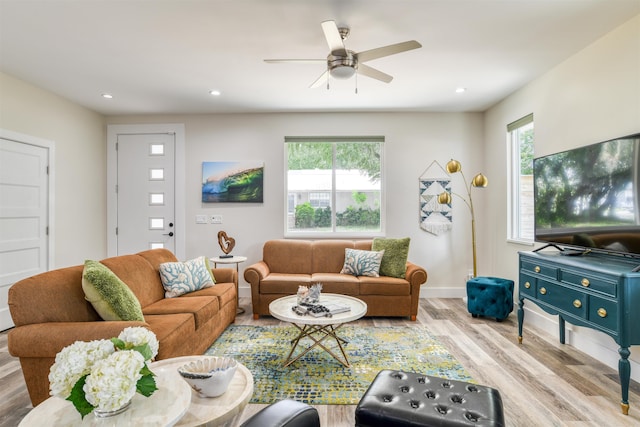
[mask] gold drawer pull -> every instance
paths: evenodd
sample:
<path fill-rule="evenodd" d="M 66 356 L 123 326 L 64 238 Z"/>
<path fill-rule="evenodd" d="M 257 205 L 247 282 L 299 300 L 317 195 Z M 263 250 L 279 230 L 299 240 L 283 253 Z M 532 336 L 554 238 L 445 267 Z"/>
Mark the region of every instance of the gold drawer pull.
<path fill-rule="evenodd" d="M 607 315 L 607 311 L 603 308 L 599 308 L 597 311 L 597 313 L 600 317 L 605 318 Z"/>
<path fill-rule="evenodd" d="M 541 269 L 539 266 L 535 266 L 534 269 L 535 272 L 538 273 L 542 270 Z"/>
<path fill-rule="evenodd" d="M 581 280 L 581 284 L 586 287 L 589 287 L 590 283 L 588 279 L 584 278 Z"/>
<path fill-rule="evenodd" d="M 546 287 L 545 289 L 544 287 L 540 289 L 540 294 L 545 295 L 547 292 Z"/>
<path fill-rule="evenodd" d="M 531 287 L 531 286 L 530 282 L 525 282 L 524 286 L 526 289 L 530 289 Z"/>
<path fill-rule="evenodd" d="M 575 308 L 581 308 L 582 304 L 580 300 L 577 299 L 573 301 L 573 304 Z"/>

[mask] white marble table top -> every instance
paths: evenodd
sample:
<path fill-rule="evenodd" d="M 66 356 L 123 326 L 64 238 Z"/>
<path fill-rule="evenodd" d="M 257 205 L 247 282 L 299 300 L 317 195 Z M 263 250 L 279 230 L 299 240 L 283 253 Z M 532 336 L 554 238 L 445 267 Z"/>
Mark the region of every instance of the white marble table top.
<path fill-rule="evenodd" d="M 297 295 L 293 295 L 277 299 L 270 303 L 269 308 L 270 314 L 277 319 L 290 323 L 306 325 L 335 325 L 350 322 L 358 319 L 364 316 L 367 311 L 367 304 L 363 301 L 354 297 L 339 294 L 325 293 L 321 293 L 319 304 L 330 303 L 346 304 L 351 307 L 351 311 L 335 314 L 331 317 L 316 317 L 309 315 L 299 315 L 292 310 L 293 306 L 297 305 Z"/>
<path fill-rule="evenodd" d="M 120 426 L 172 426 L 183 417 L 189 407 L 192 393 L 190 386 L 177 374 L 176 376 L 162 374 L 153 370 L 156 375 L 156 382 L 158 389 L 149 398 L 136 393 L 129 408 L 121 414 L 106 418 L 96 418 L 93 413 L 86 415 L 83 420 L 71 402 L 58 397 L 51 397 L 38 405 L 21 421 L 20 426 L 25 427 L 29 426 L 40 427 L 45 425 L 58 427 L 85 426 L 105 427 Z"/>
<path fill-rule="evenodd" d="M 253 395 L 253 376 L 245 366 L 238 362 L 236 371 L 227 391 L 221 396 L 211 398 L 201 397 L 195 392 L 191 392 L 191 403 L 187 412 L 175 425 L 184 427 L 191 426 L 198 426 L 204 424 L 208 426 L 218 426 L 223 425 L 242 411 Z M 176 370 L 189 362 L 213 356 L 184 356 L 159 361 L 151 364 L 152 371 L 158 375 L 168 376 L 179 379 L 182 383 L 187 384 Z"/>

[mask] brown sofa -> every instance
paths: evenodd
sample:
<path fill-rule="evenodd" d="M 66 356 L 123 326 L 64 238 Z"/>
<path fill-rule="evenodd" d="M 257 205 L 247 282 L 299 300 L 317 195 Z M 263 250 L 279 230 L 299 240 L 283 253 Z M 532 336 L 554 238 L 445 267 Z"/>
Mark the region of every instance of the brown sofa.
<path fill-rule="evenodd" d="M 37 405 L 49 396 L 48 374 L 58 351 L 76 341 L 89 341 L 97 339 L 107 339 L 118 335 L 127 326 L 146 326 L 155 333 L 160 343 L 157 359 L 196 354 L 202 354 L 235 318 L 237 302 L 236 292 L 237 270 L 228 268 L 212 269 L 216 280 L 215 286 L 173 298 L 165 298 L 158 268 L 161 263 L 177 261 L 174 255 L 166 249 L 154 249 L 131 255 L 118 256 L 100 261 L 129 286 L 141 304 L 145 321 L 103 321 L 85 297 L 82 287 L 83 265 L 49 271 L 17 282 L 9 289 L 8 300 L 11 315 L 16 327 L 8 332 L 8 347 L 10 354 L 19 358 L 32 404 Z"/>
<path fill-rule="evenodd" d="M 299 286 L 322 283 L 322 292 L 343 294 L 357 297 L 368 304 L 367 316 L 391 316 L 402 317 L 407 316 L 415 321 L 417 315 L 420 286 L 427 281 L 427 273 L 425 269 L 407 261 L 406 278 L 353 276 L 341 273 L 345 258 L 345 247 L 361 250 L 371 250 L 372 241 L 330 240 L 311 241 L 307 240 L 288 240 L 283 239 L 267 241 L 263 246 L 263 260 L 246 268 L 244 272 L 245 281 L 250 282 L 254 320 L 269 313 L 269 304 L 274 300 L 284 296 L 296 294 Z"/>

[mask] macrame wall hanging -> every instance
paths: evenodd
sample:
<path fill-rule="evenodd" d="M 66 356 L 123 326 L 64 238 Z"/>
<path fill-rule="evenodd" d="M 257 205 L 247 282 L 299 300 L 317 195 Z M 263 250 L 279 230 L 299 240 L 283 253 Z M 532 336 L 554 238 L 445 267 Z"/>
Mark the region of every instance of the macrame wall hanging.
<path fill-rule="evenodd" d="M 438 203 L 437 199 L 439 194 L 445 191 L 451 193 L 451 183 L 450 176 L 435 159 L 425 170 L 419 178 L 419 204 L 420 210 L 419 214 L 420 228 L 430 233 L 437 235 L 452 228 L 452 222 L 451 205 Z"/>

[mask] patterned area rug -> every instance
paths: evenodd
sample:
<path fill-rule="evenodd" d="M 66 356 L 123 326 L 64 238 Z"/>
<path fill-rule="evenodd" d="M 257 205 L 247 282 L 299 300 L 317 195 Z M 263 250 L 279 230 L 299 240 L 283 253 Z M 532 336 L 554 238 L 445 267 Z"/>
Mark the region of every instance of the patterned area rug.
<path fill-rule="evenodd" d="M 379 371 L 385 369 L 401 370 L 446 378 L 473 382 L 470 376 L 455 358 L 422 327 L 359 327 L 346 325 L 339 329 L 339 335 L 348 341 L 345 347 L 351 367 L 346 368 L 321 349 L 317 347 L 286 368 L 282 366 L 291 348 L 291 340 L 297 336 L 297 329 L 292 326 L 249 326 L 231 325 L 212 345 L 204 354 L 232 357 L 245 365 L 254 376 L 254 393 L 250 403 L 266 404 L 288 398 L 311 404 L 357 404 Z"/>

